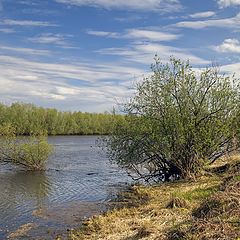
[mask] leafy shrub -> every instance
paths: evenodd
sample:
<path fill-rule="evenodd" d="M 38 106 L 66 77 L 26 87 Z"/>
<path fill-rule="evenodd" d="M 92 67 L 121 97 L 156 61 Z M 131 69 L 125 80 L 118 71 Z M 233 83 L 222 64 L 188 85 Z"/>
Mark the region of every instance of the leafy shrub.
<path fill-rule="evenodd" d="M 22 166 L 30 170 L 44 170 L 46 162 L 49 156 L 53 150 L 52 146 L 47 142 L 47 138 L 45 136 L 41 135 L 26 137 L 17 137 L 15 133 L 15 129 L 9 124 L 5 124 L 0 127 L 0 132 L 1 136 L 0 141 L 0 162 L 10 163 Z"/>
<path fill-rule="evenodd" d="M 207 68 L 199 73 L 194 71 L 188 62 L 184 62 L 175 58 L 171 58 L 170 63 L 162 64 L 157 57 L 156 62 L 152 67 L 153 72 L 151 76 L 138 83 L 136 87 L 136 93 L 128 103 L 124 106 L 125 120 L 116 124 L 115 129 L 107 144 L 109 157 L 121 166 L 136 174 L 141 178 L 147 180 L 166 181 L 176 177 L 187 179 L 194 178 L 200 171 L 204 165 L 212 163 L 222 156 L 237 149 L 237 131 L 236 122 L 239 105 L 239 88 L 234 77 L 228 77 L 220 74 L 216 68 Z"/>

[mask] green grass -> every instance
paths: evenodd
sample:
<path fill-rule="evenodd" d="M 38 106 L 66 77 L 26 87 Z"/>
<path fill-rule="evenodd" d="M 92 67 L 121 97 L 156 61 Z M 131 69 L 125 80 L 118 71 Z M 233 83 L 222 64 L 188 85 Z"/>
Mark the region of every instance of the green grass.
<path fill-rule="evenodd" d="M 212 186 L 214 187 L 202 188 L 197 188 L 191 191 L 189 191 L 185 193 L 182 194 L 182 197 L 187 200 L 190 201 L 198 200 L 202 200 L 207 198 L 217 191 L 218 190 L 218 186 Z"/>
<path fill-rule="evenodd" d="M 235 177 L 234 175 L 234 180 L 239 181 L 240 181 L 240 175 L 236 175 Z"/>

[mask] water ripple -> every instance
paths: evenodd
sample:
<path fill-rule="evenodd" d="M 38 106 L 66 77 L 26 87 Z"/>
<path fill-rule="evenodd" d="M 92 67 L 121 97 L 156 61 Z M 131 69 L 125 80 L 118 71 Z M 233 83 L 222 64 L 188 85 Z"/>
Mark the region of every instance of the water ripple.
<path fill-rule="evenodd" d="M 29 221 L 41 221 L 32 215 L 33 211 L 47 207 L 50 208 L 60 204 L 63 206 L 72 202 L 82 201 L 91 202 L 103 202 L 111 197 L 114 193 L 112 186 L 116 185 L 120 182 L 124 182 L 129 181 L 128 176 L 115 166 L 111 165 L 103 154 L 99 155 L 95 146 L 96 137 L 84 137 L 74 136 L 70 137 L 62 136 L 60 137 L 50 137 L 49 142 L 55 145 L 55 154 L 48 160 L 47 172 L 30 172 L 20 171 L 14 168 L 10 170 L 10 166 L 1 166 L 0 177 L 0 229 L 15 228 Z M 54 225 L 54 220 L 41 223 L 45 226 Z M 5 238 L 4 231 L 0 232 L 0 239 Z"/>

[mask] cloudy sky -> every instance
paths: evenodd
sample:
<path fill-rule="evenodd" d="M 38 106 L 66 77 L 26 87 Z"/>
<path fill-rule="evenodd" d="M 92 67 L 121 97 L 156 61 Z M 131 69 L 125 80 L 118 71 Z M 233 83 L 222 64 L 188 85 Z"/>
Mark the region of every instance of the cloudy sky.
<path fill-rule="evenodd" d="M 113 105 L 122 101 L 133 92 L 132 84 L 148 73 L 155 54 L 165 61 L 172 55 L 185 60 L 189 59 L 194 67 L 200 67 L 209 66 L 213 62 L 221 66 L 222 71 L 240 76 L 240 0 L 120 0 L 0 0 L 0 99 L 1 103 L 22 102 L 33 103 L 40 106 L 57 108 L 61 110 L 76 110 L 92 112 L 110 111 Z"/>

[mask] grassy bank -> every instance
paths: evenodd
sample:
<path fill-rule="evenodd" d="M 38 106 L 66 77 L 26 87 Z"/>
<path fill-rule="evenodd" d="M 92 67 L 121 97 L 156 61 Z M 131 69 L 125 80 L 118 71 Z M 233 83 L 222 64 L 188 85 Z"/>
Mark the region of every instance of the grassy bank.
<path fill-rule="evenodd" d="M 231 239 L 240 240 L 240 155 L 228 159 L 224 159 L 219 163 L 205 170 L 201 177 L 194 181 L 181 181 L 148 187 L 140 186 L 133 187 L 131 192 L 123 194 L 121 198 L 124 207 L 112 210 L 103 215 L 93 217 L 84 222 L 82 227 L 71 232 L 69 238 L 72 240 L 82 240 L 80 239 L 93 240 L 101 239 L 108 240 L 113 240 L 164 239 L 168 240 L 187 239 L 197 240 L 210 239 Z"/>

